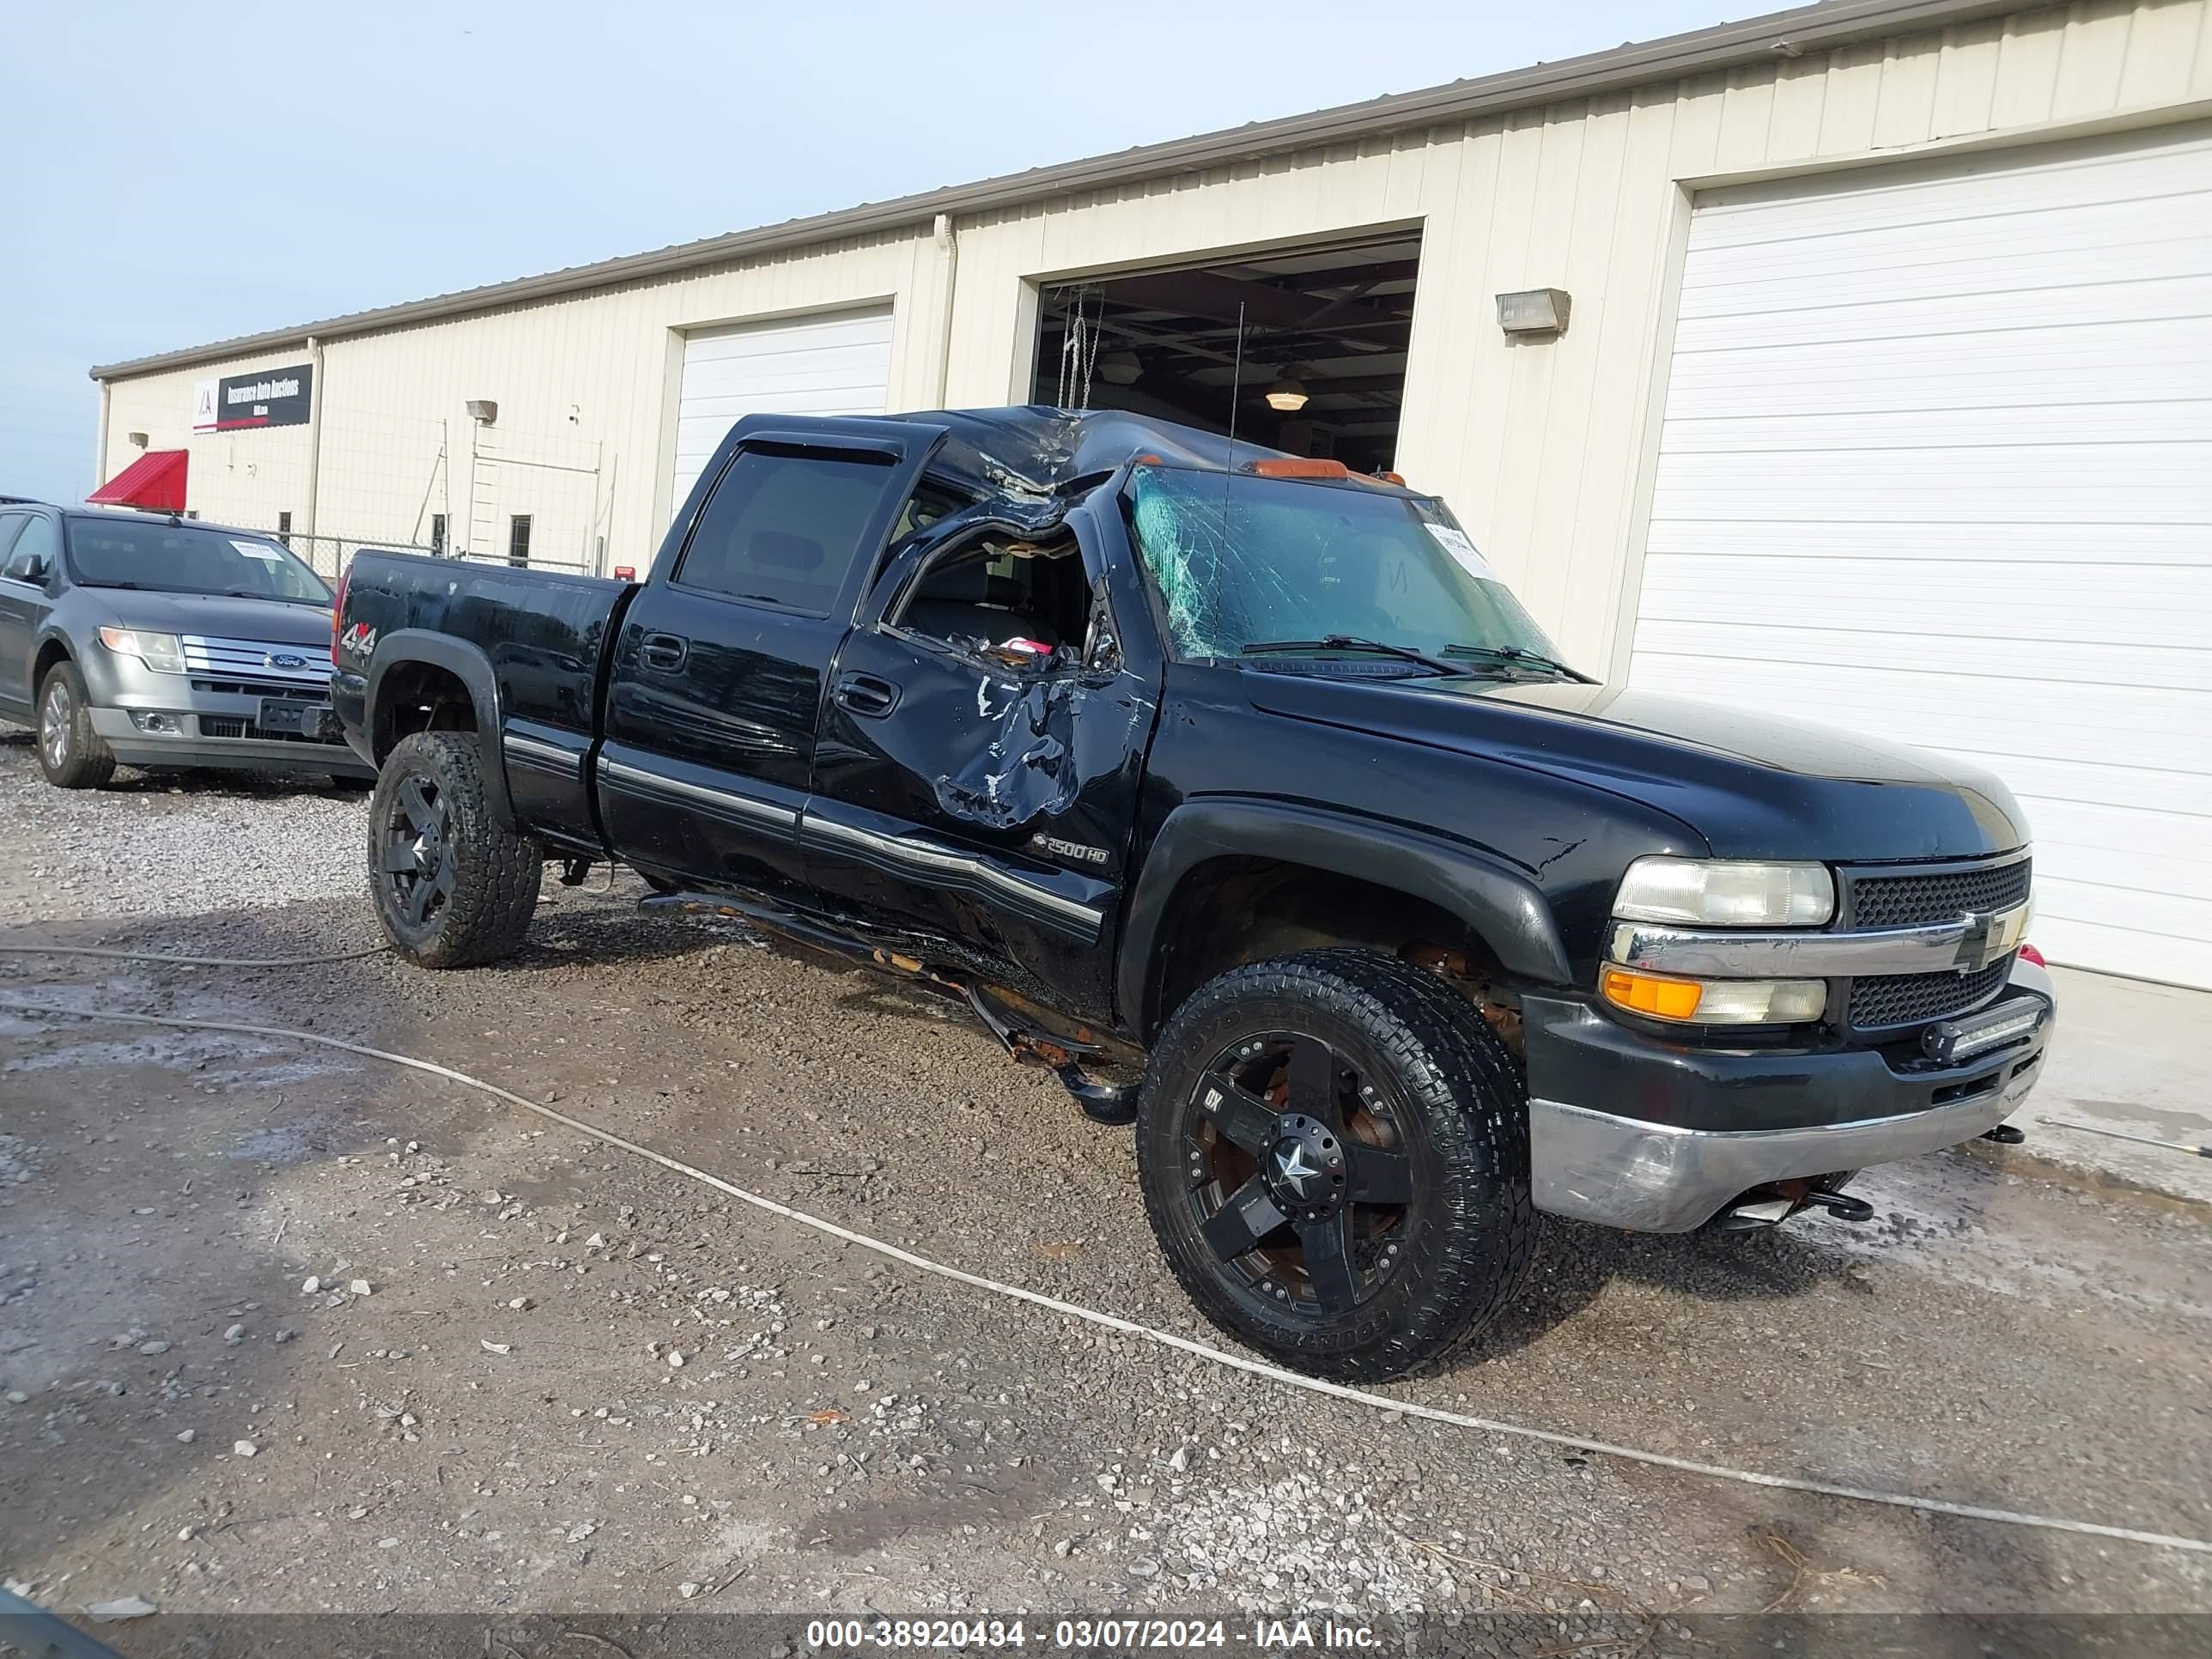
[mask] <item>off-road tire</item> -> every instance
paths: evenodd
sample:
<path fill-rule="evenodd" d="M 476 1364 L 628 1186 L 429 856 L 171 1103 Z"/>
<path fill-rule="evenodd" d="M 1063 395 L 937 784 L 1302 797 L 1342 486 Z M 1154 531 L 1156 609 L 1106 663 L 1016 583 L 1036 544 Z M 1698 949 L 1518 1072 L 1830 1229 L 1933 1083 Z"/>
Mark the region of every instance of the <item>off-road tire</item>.
<path fill-rule="evenodd" d="M 544 855 L 538 842 L 500 826 L 489 810 L 483 786 L 480 750 L 474 733 L 423 732 L 403 738 L 387 755 L 369 799 L 368 857 L 370 895 L 386 937 L 401 954 L 422 968 L 447 969 L 477 965 L 510 956 L 523 943 L 539 896 Z M 448 890 L 422 919 L 410 919 L 383 866 L 397 802 L 410 783 L 445 807 L 451 827 L 441 840 L 451 856 Z"/>
<path fill-rule="evenodd" d="M 53 665 L 40 684 L 37 706 L 36 744 L 41 769 L 49 784 L 69 790 L 105 787 L 117 766 L 112 751 L 93 727 L 90 708 L 82 675 L 73 661 L 64 659 Z"/>
<path fill-rule="evenodd" d="M 1136 1139 L 1139 1177 L 1148 1218 L 1172 1270 L 1198 1309 L 1221 1330 L 1291 1369 L 1336 1381 L 1374 1382 L 1435 1367 L 1480 1334 L 1508 1304 L 1528 1270 L 1538 1230 L 1529 1184 L 1526 1092 L 1509 1054 L 1477 1009 L 1431 974 L 1364 949 L 1331 946 L 1236 968 L 1201 987 L 1173 1014 L 1152 1051 L 1141 1092 Z M 1200 1232 L 1192 1139 L 1200 1085 L 1218 1057 L 1258 1034 L 1290 1031 L 1317 1038 L 1349 1060 L 1387 1097 L 1414 1182 L 1405 1255 L 1361 1304 L 1340 1315 L 1273 1304 L 1213 1255 Z"/>

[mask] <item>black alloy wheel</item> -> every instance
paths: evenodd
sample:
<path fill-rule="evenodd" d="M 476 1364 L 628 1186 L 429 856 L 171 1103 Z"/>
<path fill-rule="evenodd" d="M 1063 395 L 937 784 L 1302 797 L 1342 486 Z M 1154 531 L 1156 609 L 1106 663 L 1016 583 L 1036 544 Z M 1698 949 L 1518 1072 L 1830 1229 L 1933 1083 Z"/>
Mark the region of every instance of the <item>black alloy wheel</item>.
<path fill-rule="evenodd" d="M 1477 1335 L 1504 1306 L 1530 1261 L 1537 1226 L 1529 1189 L 1525 1094 L 1514 1061 L 1478 1009 L 1434 974 L 1367 950 L 1334 946 L 1237 967 L 1200 988 L 1175 1012 L 1155 1041 L 1140 1096 L 1136 1151 L 1148 1217 L 1171 1268 L 1200 1310 L 1223 1330 L 1296 1370 L 1342 1381 L 1381 1381 L 1433 1365 Z"/>
<path fill-rule="evenodd" d="M 452 808 L 434 779 L 410 775 L 400 780 L 389 801 L 382 829 L 382 854 L 378 867 L 392 911 L 415 929 L 428 928 L 438 912 L 452 902 L 457 878 Z"/>
<path fill-rule="evenodd" d="M 475 733 L 439 731 L 412 733 L 388 753 L 368 803 L 367 846 L 369 885 L 380 923 L 393 945 L 417 965 L 440 969 L 479 964 L 509 955 L 523 943 L 539 893 L 544 853 L 538 842 L 501 823 L 486 798 L 482 752 Z"/>
<path fill-rule="evenodd" d="M 1285 1031 L 1263 1033 L 1216 1054 L 1194 1088 L 1195 1111 L 1187 1120 L 1188 1193 L 1200 1233 L 1218 1262 L 1255 1291 L 1289 1308 L 1340 1316 L 1374 1297 L 1401 1260 L 1419 1223 L 1412 1208 L 1413 1176 L 1392 1106 L 1352 1059 L 1317 1036 Z"/>

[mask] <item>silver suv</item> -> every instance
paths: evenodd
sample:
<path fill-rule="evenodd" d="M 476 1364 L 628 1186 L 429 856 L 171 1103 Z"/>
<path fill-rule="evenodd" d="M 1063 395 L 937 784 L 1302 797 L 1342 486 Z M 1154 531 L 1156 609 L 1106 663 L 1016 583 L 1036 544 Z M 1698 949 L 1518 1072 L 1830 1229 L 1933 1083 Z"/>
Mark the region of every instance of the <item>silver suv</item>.
<path fill-rule="evenodd" d="M 319 773 L 353 781 L 374 775 L 343 743 L 329 704 L 331 591 L 313 571 L 270 537 L 175 518 L 11 501 L 0 507 L 0 718 L 36 726 L 40 762 L 50 783 L 73 789 L 105 784 L 117 763 L 155 769 L 215 768 Z"/>

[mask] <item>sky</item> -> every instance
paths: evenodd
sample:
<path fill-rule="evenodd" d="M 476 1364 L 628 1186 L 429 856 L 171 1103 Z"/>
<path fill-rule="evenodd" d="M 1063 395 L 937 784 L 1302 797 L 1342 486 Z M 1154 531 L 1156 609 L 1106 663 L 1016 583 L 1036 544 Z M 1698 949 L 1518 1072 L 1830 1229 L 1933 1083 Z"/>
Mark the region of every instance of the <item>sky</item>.
<path fill-rule="evenodd" d="M 1484 0 L 1402 0 L 1364 7 L 1268 0 L 1109 7 L 945 0 L 934 6 L 815 0 L 807 4 L 392 0 L 368 7 L 221 0 L 190 6 L 87 0 L 15 12 L 0 122 L 9 234 L 0 250 L 0 492 L 76 501 L 93 486 L 98 399 L 88 368 L 950 185 L 1568 57 L 1722 21 L 1722 0 L 1564 0 L 1536 6 Z"/>

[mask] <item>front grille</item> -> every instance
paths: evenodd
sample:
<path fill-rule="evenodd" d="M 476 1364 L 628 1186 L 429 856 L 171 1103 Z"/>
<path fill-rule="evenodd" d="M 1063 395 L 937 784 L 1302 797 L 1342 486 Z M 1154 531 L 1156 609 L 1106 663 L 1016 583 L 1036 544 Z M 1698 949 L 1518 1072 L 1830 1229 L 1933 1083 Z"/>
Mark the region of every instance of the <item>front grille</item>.
<path fill-rule="evenodd" d="M 327 645 L 232 639 L 184 635 L 179 641 L 188 673 L 215 680 L 244 681 L 249 679 L 275 687 L 286 696 L 312 687 L 326 691 L 331 671 Z M 296 661 L 297 667 L 283 665 Z"/>
<path fill-rule="evenodd" d="M 193 690 L 227 695 L 282 697 L 285 700 L 328 703 L 327 686 L 318 686 L 295 682 L 257 681 L 194 678 L 189 682 Z"/>
<path fill-rule="evenodd" d="M 1854 981 L 1850 994 L 1850 1021 L 1853 1029 L 1862 1032 L 1927 1024 L 1970 1011 L 1995 997 L 2005 982 L 2013 962 L 2009 954 L 2000 962 L 1972 973 L 1942 972 L 1863 977 Z"/>
<path fill-rule="evenodd" d="M 343 743 L 342 738 L 316 738 L 289 732 L 264 732 L 254 722 L 243 717 L 202 714 L 198 717 L 199 733 L 203 738 L 258 740 L 289 743 L 317 743 L 328 745 Z"/>
<path fill-rule="evenodd" d="M 2031 885 L 2031 860 L 2024 858 L 2009 863 L 1949 867 L 1937 872 L 1856 877 L 1850 880 L 1850 927 L 1875 929 L 1952 921 L 1968 913 L 2006 912 L 2027 901 Z"/>

